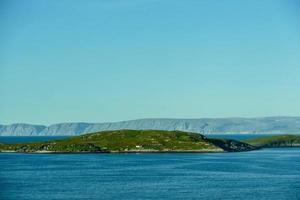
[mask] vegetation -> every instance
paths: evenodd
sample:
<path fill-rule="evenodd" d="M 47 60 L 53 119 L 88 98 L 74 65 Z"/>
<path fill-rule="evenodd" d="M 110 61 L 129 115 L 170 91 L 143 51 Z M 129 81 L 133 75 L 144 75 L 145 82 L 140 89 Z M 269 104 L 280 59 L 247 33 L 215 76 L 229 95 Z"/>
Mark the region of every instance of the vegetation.
<path fill-rule="evenodd" d="M 278 147 L 300 147 L 300 136 L 298 135 L 279 135 L 275 136 L 271 136 L 259 138 L 257 138 L 245 140 L 243 141 L 249 144 L 253 145 L 257 147 L 271 148 Z"/>
<path fill-rule="evenodd" d="M 40 142 L 17 144 L 0 144 L 0 151 L 32 152 L 181 152 L 211 152 L 234 151 L 246 151 L 256 149 L 253 146 L 240 142 L 232 140 L 209 139 L 200 134 L 177 131 L 144 130 L 117 130 L 115 131 L 106 131 L 94 133 L 73 137 L 67 139 L 44 142 Z"/>

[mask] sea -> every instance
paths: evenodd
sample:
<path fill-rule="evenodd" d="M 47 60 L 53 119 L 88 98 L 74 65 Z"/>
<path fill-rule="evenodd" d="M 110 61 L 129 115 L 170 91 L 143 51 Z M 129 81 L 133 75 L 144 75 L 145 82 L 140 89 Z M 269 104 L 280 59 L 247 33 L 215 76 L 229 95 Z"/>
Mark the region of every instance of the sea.
<path fill-rule="evenodd" d="M 116 154 L 35 154 L 13 153 L 0 153 L 0 200 L 7 200 L 49 200 L 80 200 L 156 200 L 162 199 L 173 200 L 219 199 L 226 200 L 236 199 L 247 200 L 300 200 L 300 148 L 278 148 L 276 149 L 264 149 L 255 151 L 234 153 L 172 153 Z M 12 139 L 0 137 L 0 142 L 4 141 L 14 143 Z M 28 138 L 24 141 L 31 142 Z M 20 143 L 20 138 L 16 140 Z"/>

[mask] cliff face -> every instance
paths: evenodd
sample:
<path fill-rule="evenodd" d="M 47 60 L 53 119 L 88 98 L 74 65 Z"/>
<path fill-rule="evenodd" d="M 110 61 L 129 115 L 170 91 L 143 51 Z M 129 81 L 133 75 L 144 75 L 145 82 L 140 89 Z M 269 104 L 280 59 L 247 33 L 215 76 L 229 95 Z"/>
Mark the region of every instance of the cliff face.
<path fill-rule="evenodd" d="M 126 121 L 109 123 L 61 123 L 48 126 L 24 124 L 0 125 L 0 136 L 46 136 L 69 135 L 81 135 L 79 134 L 108 130 L 132 129 L 139 130 L 177 130 L 207 134 L 220 133 L 218 134 L 227 133 L 262 133 L 283 134 L 287 134 L 291 133 L 296 134 L 300 134 L 300 117 L 267 117 L 263 118 L 238 118 L 194 119 L 143 119 Z"/>
<path fill-rule="evenodd" d="M 11 125 L 0 125 L 0 136 L 35 136 L 42 132 L 46 127 L 47 126 L 39 125 L 21 124 L 13 124 Z"/>

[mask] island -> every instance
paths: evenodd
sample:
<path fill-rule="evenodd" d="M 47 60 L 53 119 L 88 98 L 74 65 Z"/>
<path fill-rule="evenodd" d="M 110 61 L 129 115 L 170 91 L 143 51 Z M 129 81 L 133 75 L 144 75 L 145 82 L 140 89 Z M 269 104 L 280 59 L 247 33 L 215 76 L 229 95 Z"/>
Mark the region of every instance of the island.
<path fill-rule="evenodd" d="M 0 152 L 13 152 L 36 153 L 125 153 L 170 152 L 237 152 L 254 150 L 259 148 L 249 144 L 235 140 L 227 139 L 208 138 L 201 134 L 178 131 L 146 130 L 116 130 L 114 131 L 105 131 L 86 134 L 65 139 L 43 142 L 22 143 L 16 144 L 0 144 Z"/>
<path fill-rule="evenodd" d="M 300 147 L 300 135 L 276 135 L 274 136 L 259 137 L 257 138 L 249 139 L 242 141 L 244 142 L 260 148 L 272 148 L 291 147 Z"/>

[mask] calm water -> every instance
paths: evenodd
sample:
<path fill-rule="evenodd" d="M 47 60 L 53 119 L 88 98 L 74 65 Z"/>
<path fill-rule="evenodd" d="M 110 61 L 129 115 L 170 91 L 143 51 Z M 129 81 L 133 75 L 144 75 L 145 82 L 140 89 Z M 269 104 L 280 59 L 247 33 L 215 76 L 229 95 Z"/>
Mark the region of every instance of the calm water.
<path fill-rule="evenodd" d="M 68 137 L 69 136 L 0 136 L 0 143 L 6 143 L 11 144 L 18 143 L 35 142 L 54 140 L 64 139 Z"/>
<path fill-rule="evenodd" d="M 177 200 L 188 199 L 240 199 L 247 200 L 260 199 L 281 200 L 286 199 L 293 200 L 300 199 L 300 148 L 272 149 L 239 153 L 179 154 L 26 154 L 0 153 L 0 199 L 10 200 L 70 199 L 87 199 L 96 200 L 100 199 L 111 200 L 119 199 L 126 200 L 149 199 L 153 200 L 164 199 Z"/>

